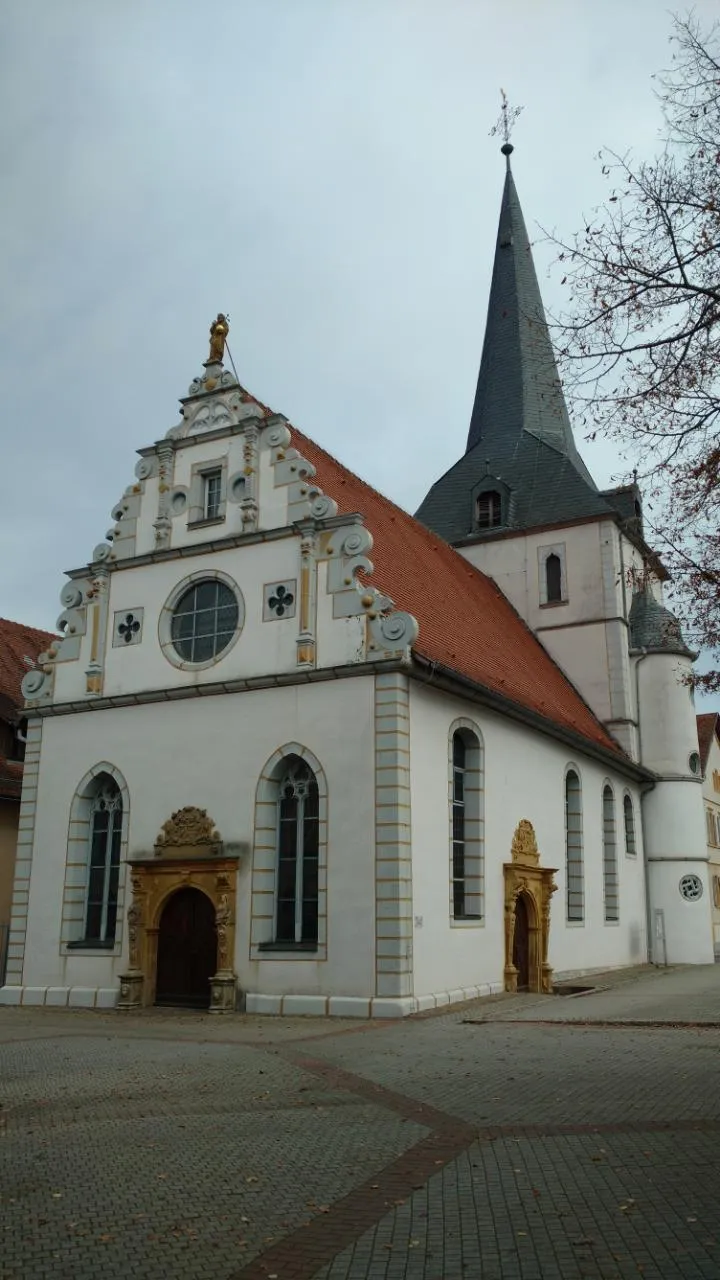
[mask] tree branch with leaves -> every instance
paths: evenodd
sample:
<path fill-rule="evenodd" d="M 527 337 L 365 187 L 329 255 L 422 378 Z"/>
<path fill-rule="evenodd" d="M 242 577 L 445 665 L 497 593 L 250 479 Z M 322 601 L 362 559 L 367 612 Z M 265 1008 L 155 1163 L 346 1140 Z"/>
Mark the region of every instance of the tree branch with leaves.
<path fill-rule="evenodd" d="M 569 298 L 555 325 L 558 353 L 568 395 L 589 439 L 602 435 L 619 442 L 623 456 L 634 464 L 646 489 L 646 525 L 674 578 L 676 599 L 691 641 L 711 654 L 716 670 L 697 678 L 700 687 L 720 691 L 720 24 L 703 32 L 694 18 L 674 18 L 671 67 L 654 77 L 664 123 L 658 156 L 650 161 L 635 162 L 632 155 L 605 151 L 598 155 L 610 193 L 570 242 L 551 235 Z"/>

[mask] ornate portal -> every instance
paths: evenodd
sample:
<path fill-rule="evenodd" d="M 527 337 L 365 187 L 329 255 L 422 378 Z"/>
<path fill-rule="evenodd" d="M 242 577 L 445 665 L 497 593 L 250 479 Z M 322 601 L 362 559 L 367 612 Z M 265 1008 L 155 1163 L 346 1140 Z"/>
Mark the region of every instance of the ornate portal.
<path fill-rule="evenodd" d="M 236 1008 L 237 980 L 233 967 L 235 947 L 237 856 L 227 856 L 220 834 L 205 811 L 188 806 L 173 814 L 164 825 L 155 843 L 153 856 L 131 861 L 132 902 L 128 912 L 129 967 L 122 976 L 118 1008 L 128 1010 L 153 1005 L 156 999 L 158 967 L 158 947 L 163 911 L 179 890 L 194 890 L 209 900 L 214 916 L 214 935 L 211 915 L 209 938 L 213 938 L 215 965 L 209 977 L 209 1011 L 213 1013 L 232 1012 Z"/>
<path fill-rule="evenodd" d="M 558 889 L 552 880 L 556 869 L 542 867 L 533 826 L 526 818 L 519 822 L 514 834 L 511 847 L 511 862 L 504 864 L 505 965 L 504 970 L 505 991 L 513 992 L 522 989 L 538 992 L 552 993 L 552 970 L 548 962 L 548 951 L 551 896 Z"/>

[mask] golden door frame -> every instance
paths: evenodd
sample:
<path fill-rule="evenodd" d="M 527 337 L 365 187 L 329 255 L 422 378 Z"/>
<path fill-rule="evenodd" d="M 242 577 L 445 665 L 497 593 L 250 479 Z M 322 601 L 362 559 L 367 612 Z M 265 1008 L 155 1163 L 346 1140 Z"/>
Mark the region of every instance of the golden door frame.
<path fill-rule="evenodd" d="M 214 906 L 217 932 L 217 970 L 210 983 L 210 1013 L 232 1012 L 236 1007 L 237 979 L 234 971 L 237 868 L 238 858 L 225 855 L 220 836 L 206 812 L 190 806 L 176 812 L 164 825 L 154 847 L 154 857 L 131 861 L 132 904 L 128 912 L 129 966 L 120 979 L 119 1009 L 129 1010 L 152 1005 L 155 1000 L 158 939 L 161 914 L 168 900 L 179 889 L 189 887 L 201 891 Z"/>
<path fill-rule="evenodd" d="M 514 834 L 511 849 L 511 862 L 504 864 L 504 898 L 505 946 L 504 986 L 507 992 L 517 992 L 518 971 L 513 963 L 513 949 L 516 921 L 516 904 L 520 895 L 524 898 L 528 915 L 528 966 L 530 991 L 552 993 L 552 970 L 548 962 L 548 952 L 551 897 L 558 887 L 552 882 L 556 869 L 540 866 L 538 847 L 533 826 L 524 818 L 518 825 Z"/>

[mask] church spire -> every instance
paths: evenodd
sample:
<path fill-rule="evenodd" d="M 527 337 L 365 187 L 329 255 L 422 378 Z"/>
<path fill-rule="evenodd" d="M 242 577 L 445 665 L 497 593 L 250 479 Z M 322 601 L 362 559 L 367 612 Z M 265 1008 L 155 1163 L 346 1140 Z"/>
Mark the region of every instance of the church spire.
<path fill-rule="evenodd" d="M 468 452 L 480 443 L 510 446 L 520 440 L 522 433 L 529 433 L 569 458 L 587 482 L 593 483 L 580 458 L 575 445 L 546 320 L 524 219 L 516 190 L 510 160 L 513 149 L 506 132 L 501 151 L 507 161 L 482 357 L 467 444 Z"/>

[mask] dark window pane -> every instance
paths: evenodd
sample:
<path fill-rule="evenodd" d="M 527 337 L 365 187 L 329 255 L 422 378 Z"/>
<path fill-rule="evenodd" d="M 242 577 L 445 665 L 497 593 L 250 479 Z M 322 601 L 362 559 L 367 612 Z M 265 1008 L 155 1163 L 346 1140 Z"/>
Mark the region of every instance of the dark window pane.
<path fill-rule="evenodd" d="M 465 818 L 464 808 L 460 807 L 454 807 L 452 816 L 453 832 L 453 841 L 464 842 Z"/>
<path fill-rule="evenodd" d="M 305 859 L 314 857 L 317 858 L 319 845 L 319 821 L 315 818 L 310 818 L 306 817 L 303 826 L 303 854 Z"/>
<path fill-rule="evenodd" d="M 218 631 L 221 631 L 234 633 L 237 625 L 238 617 L 238 609 L 237 604 L 233 602 L 232 604 L 221 607 L 218 611 L 217 618 Z"/>
<path fill-rule="evenodd" d="M 305 859 L 303 863 L 303 896 L 304 900 L 313 900 L 317 901 L 319 877 L 318 876 L 318 861 L 315 859 Z"/>
<path fill-rule="evenodd" d="M 455 769 L 453 773 L 453 799 L 457 802 L 462 802 L 464 798 L 464 782 L 465 774 L 457 769 Z"/>
<path fill-rule="evenodd" d="M 115 937 L 117 916 L 117 909 L 116 900 L 108 904 L 107 921 L 104 941 L 109 942 L 114 941 Z"/>
<path fill-rule="evenodd" d="M 464 915 L 465 905 L 465 888 L 463 882 L 455 882 L 453 885 L 453 913 L 455 917 L 460 917 Z"/>
<path fill-rule="evenodd" d="M 192 650 L 193 655 L 191 660 L 196 662 L 205 661 L 213 657 L 215 653 L 215 646 L 214 637 L 211 635 L 201 636 L 196 637 L 193 643 Z"/>
<path fill-rule="evenodd" d="M 318 935 L 318 907 L 317 898 L 305 900 L 303 903 L 302 918 L 302 931 L 301 940 L 307 942 L 312 942 L 317 941 Z"/>
<path fill-rule="evenodd" d="M 215 606 L 217 599 L 217 593 L 218 583 L 214 581 L 210 580 L 198 584 L 194 589 L 195 597 L 193 602 L 195 610 L 209 609 Z"/>
<path fill-rule="evenodd" d="M 212 636 L 216 630 L 216 615 L 214 610 L 203 610 L 196 613 L 195 618 L 195 636 Z"/>
<path fill-rule="evenodd" d="M 276 939 L 279 941 L 295 941 L 295 905 L 294 900 L 278 899 L 277 910 L 277 924 Z"/>
<path fill-rule="evenodd" d="M 98 940 L 100 937 L 101 920 L 102 908 L 101 904 L 90 903 L 88 907 L 86 922 L 85 937 L 90 940 Z"/>
<path fill-rule="evenodd" d="M 453 845 L 453 879 L 463 879 L 465 872 L 465 852 L 464 845 Z"/>
<path fill-rule="evenodd" d="M 453 764 L 459 768 L 464 768 L 466 761 L 466 745 L 460 733 L 455 733 L 453 739 Z"/>
<path fill-rule="evenodd" d="M 546 572 L 546 578 L 547 598 L 548 602 L 556 602 L 562 600 L 562 573 L 560 557 L 553 553 L 547 557 L 545 568 Z"/>
<path fill-rule="evenodd" d="M 317 784 L 313 782 L 309 787 L 307 795 L 305 799 L 304 809 L 306 817 L 317 817 L 319 812 L 319 796 Z"/>
<path fill-rule="evenodd" d="M 294 859 L 284 858 L 280 858 L 278 865 L 278 893 L 281 898 L 294 899 L 295 895 L 296 877 L 296 864 Z"/>

